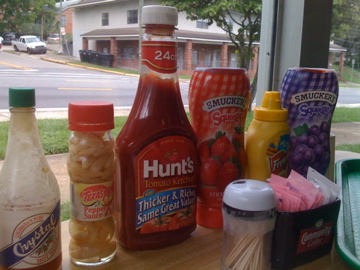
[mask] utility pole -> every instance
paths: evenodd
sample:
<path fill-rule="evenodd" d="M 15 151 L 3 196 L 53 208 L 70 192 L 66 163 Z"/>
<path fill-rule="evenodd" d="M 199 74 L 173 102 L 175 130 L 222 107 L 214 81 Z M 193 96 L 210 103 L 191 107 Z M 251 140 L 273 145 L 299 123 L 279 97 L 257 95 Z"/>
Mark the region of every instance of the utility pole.
<path fill-rule="evenodd" d="M 140 72 L 141 62 L 141 44 L 143 31 L 142 28 L 142 11 L 144 4 L 144 0 L 139 0 L 138 14 L 139 32 L 139 46 L 138 51 L 139 58 L 138 60 L 139 70 Z"/>
<path fill-rule="evenodd" d="M 60 42 L 61 48 L 60 51 L 62 55 L 63 53 L 63 37 L 61 32 L 62 22 L 62 4 L 63 0 L 60 0 L 60 5 L 59 20 L 59 30 Z"/>

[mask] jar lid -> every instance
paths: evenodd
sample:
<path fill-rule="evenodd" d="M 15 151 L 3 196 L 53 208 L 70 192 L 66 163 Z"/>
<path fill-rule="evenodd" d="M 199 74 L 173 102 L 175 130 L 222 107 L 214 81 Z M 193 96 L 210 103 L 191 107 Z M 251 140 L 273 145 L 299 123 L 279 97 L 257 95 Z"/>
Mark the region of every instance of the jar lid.
<path fill-rule="evenodd" d="M 223 198 L 223 202 L 227 205 L 233 208 L 246 211 L 264 211 L 272 209 L 276 207 L 275 195 L 273 190 L 270 185 L 265 182 L 256 180 L 246 179 L 234 181 L 227 186 L 225 190 Z"/>
<path fill-rule="evenodd" d="M 9 88 L 9 106 L 12 107 L 34 107 L 36 103 L 35 100 L 35 89 L 33 88 Z"/>
<path fill-rule="evenodd" d="M 147 6 L 144 6 L 142 10 L 142 24 L 155 24 L 172 25 L 176 26 L 178 23 L 178 12 L 176 8 L 174 7 L 158 5 L 151 5 Z"/>
<path fill-rule="evenodd" d="M 72 131 L 88 132 L 97 131 L 103 131 L 110 130 L 114 128 L 114 109 L 113 104 L 109 102 L 99 101 L 78 101 L 69 103 L 68 108 L 68 129 Z"/>

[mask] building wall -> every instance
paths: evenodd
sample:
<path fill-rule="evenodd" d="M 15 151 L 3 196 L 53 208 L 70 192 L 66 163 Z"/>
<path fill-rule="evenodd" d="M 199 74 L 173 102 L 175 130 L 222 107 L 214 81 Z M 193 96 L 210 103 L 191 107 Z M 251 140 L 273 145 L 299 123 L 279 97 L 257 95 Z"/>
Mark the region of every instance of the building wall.
<path fill-rule="evenodd" d="M 66 16 L 66 25 L 64 27 L 67 34 L 72 34 L 73 28 L 73 21 L 72 17 L 73 11 L 75 9 L 71 8 L 69 8 L 65 10 L 62 13 L 62 15 Z"/>
<path fill-rule="evenodd" d="M 104 3 L 100 5 L 92 6 L 88 6 L 76 9 L 73 14 L 73 36 L 74 56 L 79 57 L 79 52 L 82 48 L 82 40 L 81 35 L 90 31 L 97 29 L 125 28 L 132 27 L 138 27 L 138 24 L 127 24 L 127 11 L 130 10 L 138 9 L 139 7 L 138 1 L 130 0 L 131 1 L 126 1 L 114 3 Z M 186 12 L 180 12 L 178 22 L 179 20 L 178 29 L 187 30 L 214 33 L 226 33 L 214 24 L 208 27 L 208 29 L 200 28 L 196 28 L 196 21 L 191 21 L 186 19 Z M 109 13 L 109 26 L 102 26 L 101 17 L 101 13 Z M 155 0 L 145 0 L 144 5 L 160 4 Z M 89 49 L 96 50 L 96 45 L 92 42 L 90 40 Z M 105 37 L 101 39 L 106 39 Z"/>

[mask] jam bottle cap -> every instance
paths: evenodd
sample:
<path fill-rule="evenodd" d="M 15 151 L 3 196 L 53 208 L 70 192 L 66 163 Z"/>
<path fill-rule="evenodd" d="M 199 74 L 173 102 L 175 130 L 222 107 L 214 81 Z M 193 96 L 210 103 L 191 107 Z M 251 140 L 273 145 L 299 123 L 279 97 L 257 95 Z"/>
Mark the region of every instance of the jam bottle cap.
<path fill-rule="evenodd" d="M 113 104 L 109 102 L 97 101 L 78 101 L 69 103 L 68 108 L 68 129 L 72 131 L 89 132 L 110 130 L 114 128 L 114 109 Z"/>
<path fill-rule="evenodd" d="M 150 5 L 148 6 L 144 6 L 142 10 L 142 24 L 147 25 L 145 24 L 171 25 L 176 26 L 178 23 L 178 13 L 176 8 L 175 7 L 156 5 Z"/>
<path fill-rule="evenodd" d="M 261 106 L 255 108 L 254 111 L 254 119 L 261 121 L 276 122 L 280 122 L 287 121 L 288 114 L 288 110 L 281 107 L 281 100 L 280 93 L 276 91 L 268 91 L 266 92 L 265 92 L 263 97 Z"/>

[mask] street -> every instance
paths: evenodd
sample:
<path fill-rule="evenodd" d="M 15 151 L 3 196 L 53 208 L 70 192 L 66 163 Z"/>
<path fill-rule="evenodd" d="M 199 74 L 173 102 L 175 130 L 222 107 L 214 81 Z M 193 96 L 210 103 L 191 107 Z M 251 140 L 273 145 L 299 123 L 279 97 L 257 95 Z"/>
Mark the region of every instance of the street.
<path fill-rule="evenodd" d="M 69 102 L 80 100 L 94 100 L 109 101 L 113 103 L 115 107 L 128 107 L 132 106 L 138 83 L 139 80 L 137 76 L 128 76 L 108 73 L 100 71 L 92 70 L 40 60 L 38 56 L 24 54 L 20 55 L 4 52 L 0 52 L 0 110 L 8 110 L 8 88 L 15 87 L 31 87 L 36 89 L 36 108 L 67 108 Z M 337 106 L 360 106 L 360 85 L 359 88 L 353 87 L 340 87 L 339 96 Z M 181 81 L 180 84 L 181 93 L 184 105 L 188 105 L 188 93 L 189 81 Z M 4 46 L 5 49 L 11 49 L 11 46 Z"/>
<path fill-rule="evenodd" d="M 30 55 L 26 55 L 22 56 L 4 52 L 0 52 L 0 110 L 8 109 L 8 88 L 15 87 L 31 87 L 36 89 L 36 108 L 67 108 L 69 102 L 80 100 L 92 100 L 109 101 L 113 103 L 115 107 L 127 107 L 132 106 L 139 80 L 137 76 L 129 76 L 119 75 L 54 63 L 38 59 L 38 57 Z M 180 83 L 181 93 L 184 104 L 187 104 L 187 96 L 188 82 Z"/>

